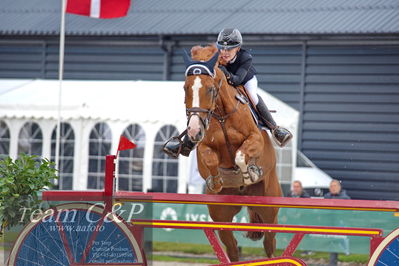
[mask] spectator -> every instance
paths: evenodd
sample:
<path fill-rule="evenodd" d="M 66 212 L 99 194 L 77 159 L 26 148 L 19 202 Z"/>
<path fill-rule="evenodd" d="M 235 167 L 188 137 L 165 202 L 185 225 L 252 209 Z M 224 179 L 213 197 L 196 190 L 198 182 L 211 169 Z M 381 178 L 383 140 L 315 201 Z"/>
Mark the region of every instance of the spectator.
<path fill-rule="evenodd" d="M 325 196 L 324 198 L 329 199 L 350 199 L 345 190 L 342 189 L 340 181 L 334 179 L 330 182 L 329 191 Z"/>
<path fill-rule="evenodd" d="M 302 184 L 299 180 L 297 180 L 292 183 L 291 191 L 288 193 L 288 197 L 304 198 L 308 198 L 311 196 L 303 189 Z"/>
<path fill-rule="evenodd" d="M 330 182 L 329 191 L 331 191 L 327 193 L 324 198 L 329 199 L 350 199 L 345 190 L 342 189 L 341 184 L 339 180 L 334 179 Z M 330 257 L 329 266 L 333 266 L 337 265 L 338 261 L 338 253 L 334 252 L 330 253 Z M 347 254 L 349 254 L 349 245 L 348 240 L 346 237 L 343 244 Z"/>

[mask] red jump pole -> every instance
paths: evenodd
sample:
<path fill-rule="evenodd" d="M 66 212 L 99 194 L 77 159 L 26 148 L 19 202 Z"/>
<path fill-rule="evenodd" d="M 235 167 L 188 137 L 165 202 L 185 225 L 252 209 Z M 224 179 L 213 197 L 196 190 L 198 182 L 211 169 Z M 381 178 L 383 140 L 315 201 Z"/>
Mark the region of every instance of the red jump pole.
<path fill-rule="evenodd" d="M 230 263 L 231 262 L 226 252 L 223 248 L 220 242 L 213 229 L 208 229 L 204 228 L 204 232 L 210 243 L 217 257 L 222 264 Z"/>
<path fill-rule="evenodd" d="M 114 192 L 114 187 L 115 167 L 115 162 L 116 156 L 114 155 L 107 155 L 106 158 L 105 172 L 104 189 L 104 195 L 107 197 L 112 197 Z"/>

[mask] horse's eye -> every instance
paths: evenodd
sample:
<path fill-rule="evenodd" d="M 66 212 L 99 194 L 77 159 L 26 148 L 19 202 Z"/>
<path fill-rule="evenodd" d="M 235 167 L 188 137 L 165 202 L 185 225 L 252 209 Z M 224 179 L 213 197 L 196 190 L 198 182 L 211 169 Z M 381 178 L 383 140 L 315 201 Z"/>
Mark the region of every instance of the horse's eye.
<path fill-rule="evenodd" d="M 209 87 L 208 89 L 208 93 L 212 93 L 213 94 L 215 90 L 215 88 L 213 87 Z"/>

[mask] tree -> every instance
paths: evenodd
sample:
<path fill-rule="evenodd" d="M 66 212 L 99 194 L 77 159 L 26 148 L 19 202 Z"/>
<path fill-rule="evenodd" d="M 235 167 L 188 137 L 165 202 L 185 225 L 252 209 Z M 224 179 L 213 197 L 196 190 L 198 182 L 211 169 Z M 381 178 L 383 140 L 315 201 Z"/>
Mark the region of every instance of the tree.
<path fill-rule="evenodd" d="M 37 156 L 22 154 L 14 162 L 10 157 L 0 160 L 0 235 L 2 235 L 6 229 L 21 223 L 25 223 L 29 220 L 31 215 L 36 210 L 40 209 L 40 201 L 38 196 L 38 192 L 52 185 L 51 180 L 58 178 L 56 174 L 57 171 L 54 167 L 54 163 L 46 159 L 37 160 Z"/>

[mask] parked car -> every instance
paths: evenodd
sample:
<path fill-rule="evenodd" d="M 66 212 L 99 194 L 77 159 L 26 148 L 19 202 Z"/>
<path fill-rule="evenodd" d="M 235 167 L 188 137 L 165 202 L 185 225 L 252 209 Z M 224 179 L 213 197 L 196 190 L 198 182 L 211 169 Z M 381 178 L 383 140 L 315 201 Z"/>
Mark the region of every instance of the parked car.
<path fill-rule="evenodd" d="M 309 193 L 311 197 L 321 197 L 329 191 L 329 185 L 332 179 L 330 176 L 320 169 L 308 158 L 301 152 L 297 150 L 297 161 L 292 180 L 297 180 L 301 181 L 303 188 Z"/>

